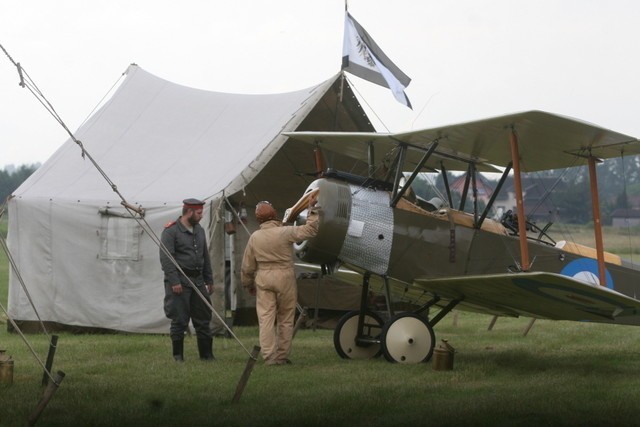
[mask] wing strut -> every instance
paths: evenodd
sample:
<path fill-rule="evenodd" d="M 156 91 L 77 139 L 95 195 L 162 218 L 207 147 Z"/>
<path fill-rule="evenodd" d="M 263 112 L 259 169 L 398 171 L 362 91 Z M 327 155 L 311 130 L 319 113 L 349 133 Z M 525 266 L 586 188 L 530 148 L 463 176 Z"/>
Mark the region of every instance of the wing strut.
<path fill-rule="evenodd" d="M 390 206 L 394 207 L 397 205 L 398 201 L 404 194 L 411 185 L 414 180 L 424 165 L 433 153 L 438 145 L 438 141 L 436 139 L 425 153 L 419 163 L 417 164 L 409 178 L 405 182 L 401 190 L 396 193 L 394 190 L 394 196 Z M 401 171 L 404 165 L 399 163 L 398 167 L 398 171 Z"/>
<path fill-rule="evenodd" d="M 451 300 L 448 305 L 443 308 L 442 309 L 439 313 L 430 320 L 429 323 L 432 327 L 434 326 L 460 303 L 465 298 L 461 298 L 459 299 Z"/>
<path fill-rule="evenodd" d="M 399 148 L 400 148 L 400 152 L 399 152 L 397 157 L 396 172 L 393 188 L 392 194 L 395 196 L 400 195 L 404 193 L 408 187 L 405 184 L 404 189 L 400 190 L 400 183 L 403 176 L 403 168 L 407 150 L 406 144 L 401 144 Z M 395 206 L 392 203 L 391 206 Z"/>
<path fill-rule="evenodd" d="M 470 163 L 469 168 L 470 174 L 471 172 L 472 190 L 473 213 L 474 219 L 474 224 L 478 224 L 478 203 L 477 192 L 478 194 L 477 188 L 476 171 L 475 164 Z"/>
<path fill-rule="evenodd" d="M 470 180 L 472 173 L 472 165 L 473 164 L 469 163 L 463 189 L 461 196 L 460 204 L 459 205 L 458 210 L 463 211 L 465 206 L 466 201 L 469 187 Z"/>
<path fill-rule="evenodd" d="M 316 146 L 314 149 L 314 157 L 316 169 L 315 173 L 315 177 L 321 177 L 324 172 L 325 172 L 326 168 L 322 152 L 319 147 L 317 143 L 316 142 Z"/>
<path fill-rule="evenodd" d="M 521 270 L 527 272 L 530 267 L 527 238 L 526 229 L 526 220 L 524 208 L 522 187 L 520 167 L 520 158 L 518 144 L 518 138 L 514 128 L 512 128 L 510 134 L 510 141 L 511 153 L 514 175 L 514 180 L 516 203 L 518 219 L 518 229 L 521 257 Z"/>
<path fill-rule="evenodd" d="M 501 190 L 504 183 L 512 167 L 512 163 L 510 162 L 503 173 L 502 177 L 500 179 L 498 184 L 494 190 L 479 220 L 476 225 L 476 229 L 480 229 L 485 219 L 488 214 Z"/>
<path fill-rule="evenodd" d="M 600 216 L 600 212 L 598 190 L 596 168 L 595 164 L 597 160 L 594 156 L 590 155 L 588 158 L 588 163 L 590 183 L 594 226 L 594 230 L 596 245 L 597 261 L 598 267 L 599 281 L 601 286 L 607 286 L 606 279 L 604 257 L 604 249 L 602 233 L 602 228 Z"/>
<path fill-rule="evenodd" d="M 441 171 L 445 188 L 446 191 L 449 204 L 448 205 L 449 207 L 453 207 L 453 203 L 452 199 L 451 190 L 449 184 L 447 175 L 447 171 L 445 167 L 444 162 L 441 161 Z"/>

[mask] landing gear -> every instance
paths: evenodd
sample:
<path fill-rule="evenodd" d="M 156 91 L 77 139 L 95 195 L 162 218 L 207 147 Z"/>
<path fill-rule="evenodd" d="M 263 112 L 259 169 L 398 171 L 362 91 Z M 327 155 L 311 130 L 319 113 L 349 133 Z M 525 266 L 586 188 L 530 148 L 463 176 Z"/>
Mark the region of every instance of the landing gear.
<path fill-rule="evenodd" d="M 416 314 L 412 313 L 402 313 L 393 317 L 384 325 L 381 337 L 381 342 L 384 355 L 386 359 L 391 362 L 402 363 L 419 363 L 428 361 L 431 357 L 435 346 L 435 337 L 433 329 L 427 320 Z"/>
<path fill-rule="evenodd" d="M 451 300 L 430 320 L 420 313 L 426 313 L 429 308 L 440 302 L 440 298 L 436 295 L 428 302 L 413 312 L 406 312 L 394 315 L 389 302 L 390 298 L 389 282 L 385 276 L 385 291 L 389 313 L 389 321 L 383 322 L 382 317 L 376 313 L 368 310 L 369 273 L 364 273 L 363 280 L 360 310 L 347 313 L 339 322 L 334 332 L 334 346 L 337 352 L 342 358 L 361 359 L 376 357 L 383 353 L 387 361 L 406 364 L 426 362 L 430 360 L 435 346 L 435 338 L 433 327 L 457 305 L 462 299 Z"/>
<path fill-rule="evenodd" d="M 337 352 L 342 358 L 359 359 L 363 359 L 376 357 L 381 354 L 380 335 L 382 331 L 383 322 L 380 316 L 373 312 L 364 312 L 362 332 L 360 335 L 359 332 L 360 311 L 352 311 L 343 316 L 334 330 L 334 346 Z"/>

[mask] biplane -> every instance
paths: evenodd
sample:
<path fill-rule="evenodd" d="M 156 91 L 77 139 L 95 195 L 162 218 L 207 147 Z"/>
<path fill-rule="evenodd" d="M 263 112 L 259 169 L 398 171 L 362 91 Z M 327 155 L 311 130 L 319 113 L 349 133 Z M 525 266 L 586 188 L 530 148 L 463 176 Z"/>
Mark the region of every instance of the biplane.
<path fill-rule="evenodd" d="M 335 329 L 334 342 L 337 353 L 344 358 L 370 358 L 382 354 L 391 362 L 416 363 L 430 360 L 435 344 L 434 326 L 454 308 L 493 315 L 640 325 L 640 266 L 604 250 L 597 187 L 596 164 L 606 158 L 640 154 L 639 139 L 576 120 L 540 111 L 530 111 L 495 118 L 406 133 L 293 132 L 285 134 L 294 140 L 315 145 L 324 153 L 337 152 L 369 165 L 364 175 L 324 168 L 319 178 L 312 182 L 299 202 L 285 213 L 285 221 L 305 223 L 304 199 L 312 192 L 319 192 L 318 203 L 322 207 L 317 237 L 293 245 L 298 258 L 326 274 L 333 274 L 345 281 L 362 285 L 360 309 L 346 314 Z M 574 167 L 588 165 L 596 248 L 554 238 L 552 223 L 541 227 L 526 218 L 521 177 L 524 173 Z M 445 200 L 424 200 L 411 193 L 411 183 L 422 172 L 441 172 L 446 190 Z M 517 209 L 496 219 L 489 214 L 508 175 L 512 174 Z M 482 211 L 475 196 L 476 174 L 480 172 L 501 173 L 496 189 Z M 465 171 L 467 175 L 462 200 L 454 207 L 446 171 Z M 387 299 L 386 309 L 375 311 L 368 297 L 375 286 Z M 413 301 L 415 309 L 394 313 L 391 301 Z M 468 192 L 472 194 L 472 209 L 464 210 Z M 434 316 L 429 310 L 439 308 Z"/>

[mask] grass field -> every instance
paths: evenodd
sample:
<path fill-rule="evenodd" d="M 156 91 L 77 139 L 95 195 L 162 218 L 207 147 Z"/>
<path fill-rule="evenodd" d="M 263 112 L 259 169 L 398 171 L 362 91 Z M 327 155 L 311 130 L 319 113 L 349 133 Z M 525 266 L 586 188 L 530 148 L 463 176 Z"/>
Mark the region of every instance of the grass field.
<path fill-rule="evenodd" d="M 192 426 L 302 425 L 306 426 L 503 425 L 637 425 L 637 403 L 640 398 L 640 336 L 637 328 L 566 322 L 538 321 L 525 338 L 522 333 L 527 323 L 527 319 L 500 319 L 492 331 L 487 331 L 489 317 L 460 312 L 457 327 L 447 318 L 436 327 L 437 337 L 447 339 L 457 350 L 452 371 L 434 371 L 431 364 L 407 365 L 390 364 L 382 359 L 344 360 L 337 357 L 333 348 L 331 330 L 300 330 L 294 343 L 293 366 L 267 367 L 258 361 L 239 403 L 232 404 L 231 399 L 249 356 L 231 339 L 217 338 L 215 342 L 216 363 L 205 363 L 197 360 L 194 338 L 186 340 L 186 363 L 172 362 L 168 337 L 148 335 L 60 335 L 54 370 L 63 370 L 67 376 L 40 418 L 39 425 L 54 426 L 81 425 Z M 14 385 L 0 387 L 0 426 L 22 426 L 34 410 L 42 392 L 40 384 L 42 372 L 20 337 L 2 330 L 0 340 L 15 360 Z M 257 342 L 257 328 L 236 328 L 236 333 L 249 349 Z M 43 335 L 29 335 L 28 340 L 43 358 L 47 354 L 47 341 Z"/>
<path fill-rule="evenodd" d="M 619 255 L 623 258 L 636 262 L 640 262 L 640 227 L 626 228 L 616 228 L 608 226 L 603 227 L 603 237 L 605 250 Z M 557 240 L 563 239 L 595 248 L 595 240 L 592 228 L 582 225 L 574 225 L 558 224 L 551 227 L 551 233 L 558 233 Z"/>
<path fill-rule="evenodd" d="M 332 330 L 300 330 L 294 342 L 293 366 L 270 367 L 257 363 L 239 403 L 230 403 L 249 356 L 234 339 L 215 338 L 214 351 L 218 360 L 212 364 L 198 361 L 195 338 L 186 338 L 186 363 L 177 365 L 171 358 L 169 337 L 158 335 L 83 335 L 59 334 L 54 370 L 67 374 L 37 423 L 42 426 L 365 426 L 443 425 L 514 426 L 565 425 L 638 425 L 637 404 L 640 397 L 640 328 L 538 320 L 525 338 L 522 334 L 530 319 L 499 319 L 492 331 L 487 330 L 491 317 L 461 312 L 455 327 L 450 316 L 435 326 L 436 339 L 446 339 L 457 349 L 453 371 L 433 371 L 431 363 L 415 365 L 390 364 L 382 358 L 367 360 L 342 360 L 334 353 Z M 41 367 L 19 335 L 6 333 L 6 317 L 0 314 L 0 349 L 6 349 L 15 361 L 13 385 L 0 385 L 0 426 L 24 426 L 43 393 Z M 0 250 L 0 301 L 6 308 L 8 268 L 5 255 Z M 244 327 L 234 329 L 247 350 L 257 344 L 258 328 Z M 46 358 L 48 343 L 46 335 L 27 335 L 27 339 L 41 360 Z"/>

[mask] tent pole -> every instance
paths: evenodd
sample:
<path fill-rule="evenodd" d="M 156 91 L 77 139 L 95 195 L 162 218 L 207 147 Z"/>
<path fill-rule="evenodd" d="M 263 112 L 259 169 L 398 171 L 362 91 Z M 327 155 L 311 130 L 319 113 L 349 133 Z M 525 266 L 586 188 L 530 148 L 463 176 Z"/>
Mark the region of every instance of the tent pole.
<path fill-rule="evenodd" d="M 337 125 L 338 119 L 338 112 L 339 108 L 343 101 L 343 93 L 344 87 L 345 75 L 343 71 L 341 71 L 340 82 L 339 90 L 336 102 L 334 115 L 333 130 L 337 130 L 338 129 Z"/>

